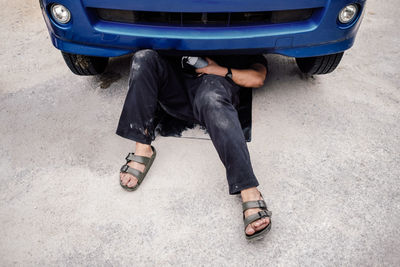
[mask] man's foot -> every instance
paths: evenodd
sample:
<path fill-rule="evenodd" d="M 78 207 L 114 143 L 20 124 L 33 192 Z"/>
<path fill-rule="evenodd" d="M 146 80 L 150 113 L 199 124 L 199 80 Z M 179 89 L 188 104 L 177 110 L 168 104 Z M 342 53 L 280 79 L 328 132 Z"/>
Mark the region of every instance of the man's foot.
<path fill-rule="evenodd" d="M 261 230 L 268 226 L 270 222 L 270 218 L 262 218 L 248 225 L 245 231 L 247 235 L 252 235 L 256 232 Z M 246 189 L 241 191 L 242 200 L 243 202 L 252 201 L 263 200 L 260 193 L 255 186 L 252 188 Z M 244 213 L 245 217 L 247 217 L 260 211 L 262 210 L 259 208 L 252 208 L 247 210 Z"/>
<path fill-rule="evenodd" d="M 139 143 L 136 143 L 135 155 L 148 157 L 149 158 L 153 155 L 153 151 L 150 145 L 143 144 Z M 121 183 L 129 187 L 133 187 L 137 185 L 138 179 L 134 176 L 132 174 L 119 172 L 121 173 L 120 174 Z M 144 171 L 145 167 L 145 165 L 137 162 L 132 161 L 128 163 L 127 164 L 127 165 L 142 172 Z"/>

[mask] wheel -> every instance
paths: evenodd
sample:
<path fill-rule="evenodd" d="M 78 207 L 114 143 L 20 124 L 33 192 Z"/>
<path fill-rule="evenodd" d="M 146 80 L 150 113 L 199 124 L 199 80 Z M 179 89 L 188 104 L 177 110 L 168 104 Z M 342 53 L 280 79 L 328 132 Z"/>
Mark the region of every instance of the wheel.
<path fill-rule="evenodd" d="M 98 57 L 67 53 L 62 51 L 62 55 L 66 63 L 69 68 L 74 74 L 81 75 L 97 75 L 103 73 L 106 68 L 108 64 L 108 57 Z"/>
<path fill-rule="evenodd" d="M 325 74 L 332 73 L 330 72 L 334 71 L 339 64 L 342 58 L 344 53 L 342 52 L 340 53 L 322 56 L 303 58 L 296 58 L 296 62 L 300 70 L 304 73 L 312 75 Z"/>

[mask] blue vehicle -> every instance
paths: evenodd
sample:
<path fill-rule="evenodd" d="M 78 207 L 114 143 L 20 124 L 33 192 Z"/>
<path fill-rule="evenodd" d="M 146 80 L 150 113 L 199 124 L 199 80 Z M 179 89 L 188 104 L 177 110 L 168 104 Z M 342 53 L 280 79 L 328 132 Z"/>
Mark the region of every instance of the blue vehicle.
<path fill-rule="evenodd" d="M 301 71 L 312 75 L 330 73 L 338 66 L 344 51 L 352 47 L 364 13 L 366 0 L 184 0 L 131 0 L 38 0 L 54 46 L 61 50 L 67 65 L 77 75 L 95 75 L 104 72 L 110 57 L 116 57 L 135 52 L 140 49 L 148 48 L 173 53 L 189 54 L 258 53 L 273 53 L 294 57 Z"/>

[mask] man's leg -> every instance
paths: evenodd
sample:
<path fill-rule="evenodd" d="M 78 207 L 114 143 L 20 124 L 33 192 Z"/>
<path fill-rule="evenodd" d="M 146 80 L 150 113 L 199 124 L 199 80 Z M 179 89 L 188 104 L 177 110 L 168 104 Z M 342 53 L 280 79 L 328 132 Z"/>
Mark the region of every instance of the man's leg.
<path fill-rule="evenodd" d="M 150 157 L 152 155 L 151 142 L 154 138 L 154 118 L 159 101 L 164 102 L 166 106 L 171 106 L 181 112 L 192 111 L 188 102 L 186 94 L 176 70 L 173 69 L 169 63 L 156 52 L 152 50 L 143 50 L 135 53 L 132 62 L 129 80 L 129 90 L 122 111 L 117 130 L 118 135 L 136 142 L 135 155 Z M 132 187 L 137 184 L 137 178 L 128 173 L 120 173 L 122 184 Z M 143 164 L 131 161 L 128 165 L 133 168 L 142 172 L 145 168 Z"/>
<path fill-rule="evenodd" d="M 225 78 L 213 75 L 207 75 L 203 77 L 203 81 L 197 90 L 194 100 L 194 114 L 201 123 L 205 125 L 210 135 L 212 141 L 226 170 L 230 194 L 236 194 L 245 189 L 258 186 L 259 184 L 255 176 L 251 165 L 249 153 L 243 132 L 239 121 L 237 112 L 232 103 L 233 95 L 239 88 L 227 81 Z"/>
<path fill-rule="evenodd" d="M 253 172 L 246 142 L 239 120 L 237 112 L 232 103 L 234 94 L 238 90 L 237 86 L 232 84 L 223 77 L 212 75 L 207 75 L 203 77 L 203 81 L 197 90 L 194 100 L 194 114 L 197 119 L 206 126 L 212 141 L 226 170 L 230 194 L 236 194 L 240 193 L 244 202 L 254 200 L 258 200 L 262 199 L 259 192 L 256 188 L 259 184 Z M 269 222 L 269 218 L 264 218 L 256 221 L 248 226 L 246 233 L 250 235 L 257 231 L 262 229 L 267 226 Z M 261 210 L 259 209 L 250 209 L 245 212 L 246 217 Z"/>

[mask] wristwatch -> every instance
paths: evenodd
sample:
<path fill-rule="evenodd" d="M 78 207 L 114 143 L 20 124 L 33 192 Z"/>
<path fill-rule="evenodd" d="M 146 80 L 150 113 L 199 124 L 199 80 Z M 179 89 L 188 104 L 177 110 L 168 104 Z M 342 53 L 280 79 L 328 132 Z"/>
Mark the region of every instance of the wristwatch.
<path fill-rule="evenodd" d="M 228 71 L 226 75 L 225 76 L 226 79 L 231 80 L 232 80 L 232 72 L 230 67 L 227 67 Z"/>

